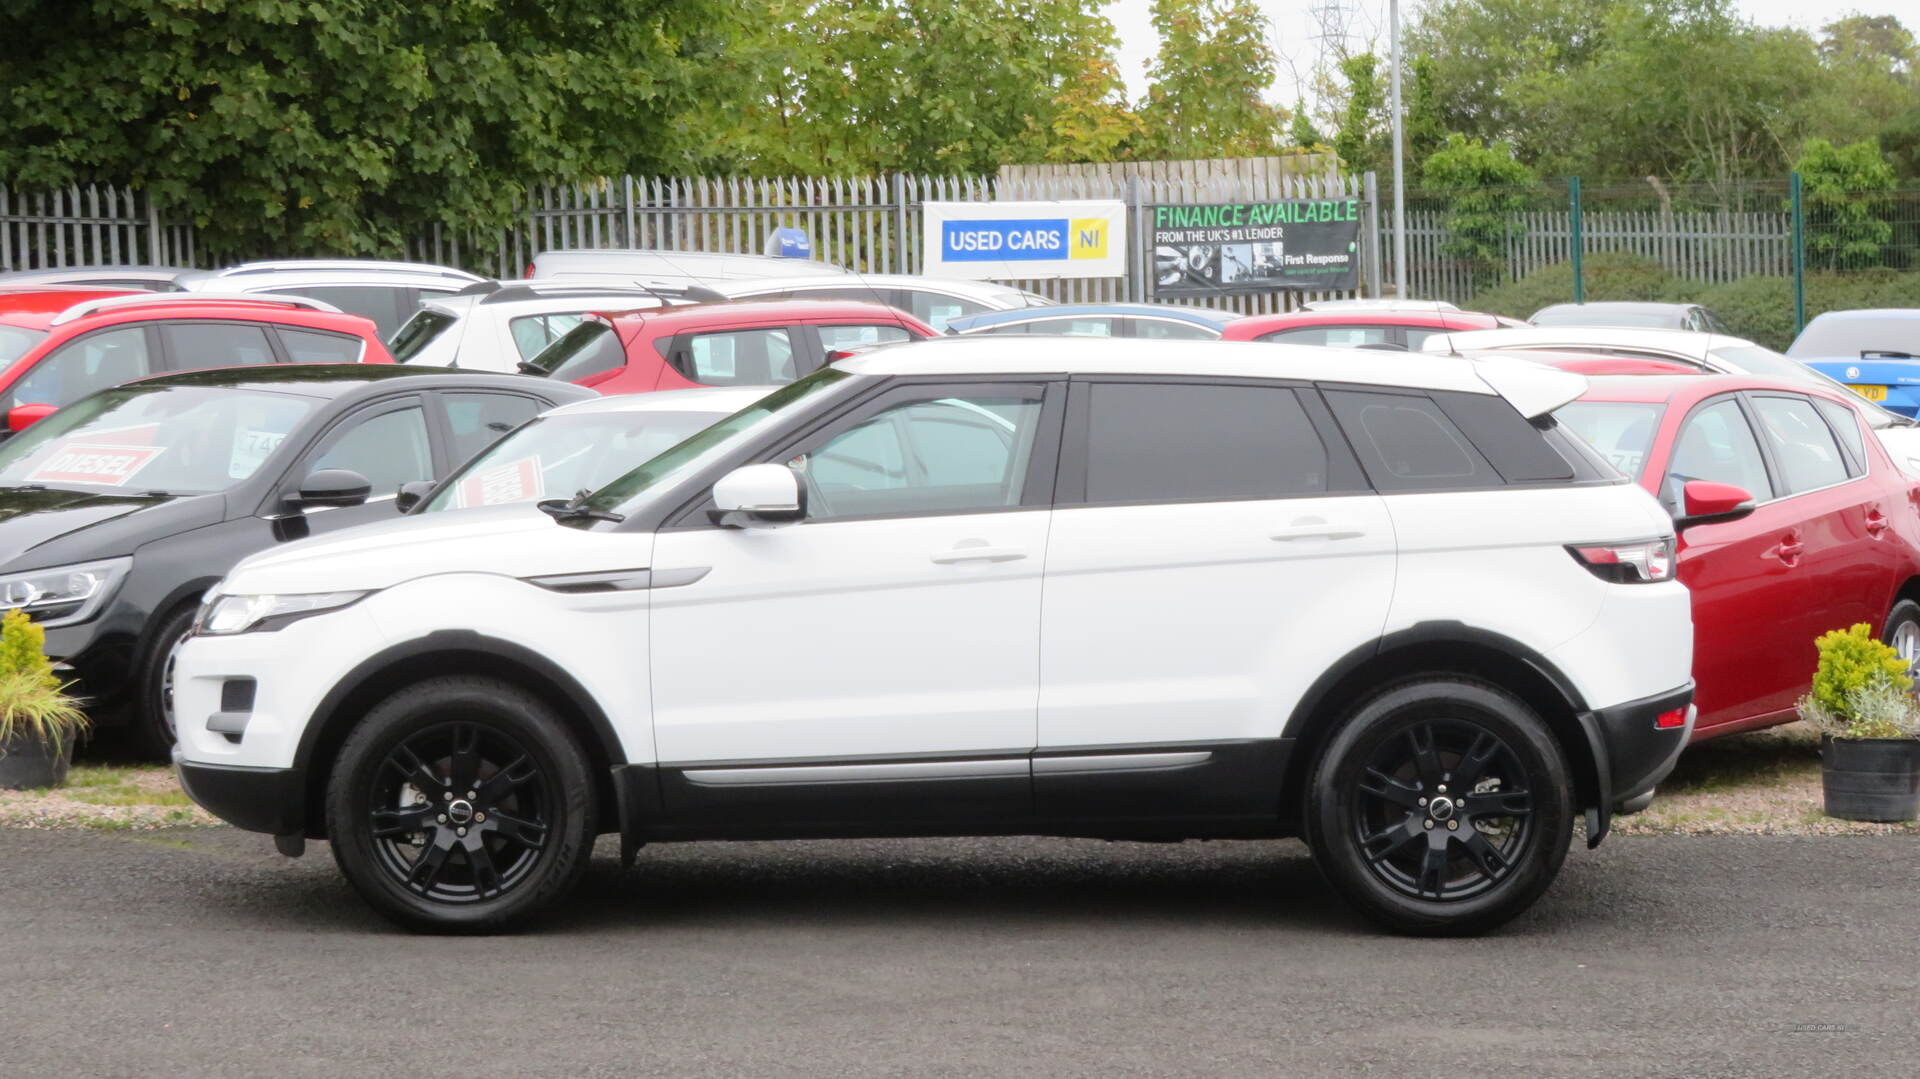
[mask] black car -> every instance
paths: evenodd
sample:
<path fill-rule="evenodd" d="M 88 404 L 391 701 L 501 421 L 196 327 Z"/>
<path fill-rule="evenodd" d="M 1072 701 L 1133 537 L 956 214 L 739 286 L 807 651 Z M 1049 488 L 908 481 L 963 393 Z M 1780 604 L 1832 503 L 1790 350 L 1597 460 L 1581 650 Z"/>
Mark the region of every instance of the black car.
<path fill-rule="evenodd" d="M 277 544 L 390 516 L 401 484 L 442 477 L 509 431 L 548 407 L 596 396 L 583 387 L 522 376 L 357 364 L 230 368 L 147 378 L 95 393 L 0 444 L 0 607 L 22 607 L 46 629 L 47 648 L 99 724 L 130 723 L 142 748 L 161 755 L 173 740 L 168 688 L 171 653 L 187 632 L 202 595 L 245 556 Z"/>

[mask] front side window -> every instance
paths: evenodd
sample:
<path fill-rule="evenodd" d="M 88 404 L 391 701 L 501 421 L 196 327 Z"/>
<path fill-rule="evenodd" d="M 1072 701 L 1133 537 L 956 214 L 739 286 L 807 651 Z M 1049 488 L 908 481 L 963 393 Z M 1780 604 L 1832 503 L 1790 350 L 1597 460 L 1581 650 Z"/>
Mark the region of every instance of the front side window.
<path fill-rule="evenodd" d="M 1849 477 L 1846 464 L 1830 429 L 1807 398 L 1756 394 L 1753 400 L 1763 430 L 1779 464 L 1789 493 L 1797 493 L 1843 482 Z"/>
<path fill-rule="evenodd" d="M 808 486 L 808 518 L 825 519 L 877 515 L 969 512 L 1019 506 L 1041 412 L 1040 392 L 1027 395 L 996 393 L 945 396 L 892 403 L 860 423 L 789 459 Z"/>
<path fill-rule="evenodd" d="M 88 334 L 53 351 L 14 386 L 10 407 L 28 404 L 48 404 L 63 407 L 97 391 L 154 373 L 154 365 L 148 351 L 145 329 L 136 325 Z"/>
<path fill-rule="evenodd" d="M 314 409 L 315 399 L 272 392 L 206 387 L 175 386 L 111 389 L 64 408 L 0 445 L 0 486 L 36 484 L 52 487 L 109 488 L 135 492 L 158 490 L 185 494 L 221 491 L 252 476 Z"/>
<path fill-rule="evenodd" d="M 455 461 L 465 461 L 494 443 L 537 414 L 543 406 L 534 399 L 513 393 L 442 393 L 441 398 L 445 409 L 451 441 L 449 457 Z"/>
<path fill-rule="evenodd" d="M 402 484 L 432 478 L 430 446 L 424 412 L 418 404 L 379 412 L 365 412 L 348 420 L 344 429 L 337 429 L 329 438 L 327 448 L 309 470 L 346 469 L 366 477 L 376 497 L 394 493 Z"/>
<path fill-rule="evenodd" d="M 670 359 L 674 368 L 691 381 L 710 386 L 748 386 L 790 383 L 798 377 L 797 361 L 789 331 L 783 327 L 688 335 L 675 341 Z"/>
<path fill-rule="evenodd" d="M 1763 501 L 1774 494 L 1757 440 L 1741 408 L 1730 398 L 1701 407 L 1687 418 L 1677 437 L 1662 488 L 1662 498 L 1670 508 L 1682 507 L 1685 483 L 1691 479 L 1736 485 Z"/>
<path fill-rule="evenodd" d="M 1329 390 L 1325 396 L 1376 486 L 1383 492 L 1502 486 L 1501 477 L 1431 398 L 1422 395 Z"/>
<path fill-rule="evenodd" d="M 602 320 L 584 321 L 526 363 L 556 380 L 574 382 L 623 367 L 626 362 L 625 352 L 612 325 Z"/>
<path fill-rule="evenodd" d="M 1089 387 L 1086 501 L 1093 503 L 1254 500 L 1323 493 L 1328 489 L 1328 453 L 1292 388 L 1236 385 L 1097 383 Z"/>

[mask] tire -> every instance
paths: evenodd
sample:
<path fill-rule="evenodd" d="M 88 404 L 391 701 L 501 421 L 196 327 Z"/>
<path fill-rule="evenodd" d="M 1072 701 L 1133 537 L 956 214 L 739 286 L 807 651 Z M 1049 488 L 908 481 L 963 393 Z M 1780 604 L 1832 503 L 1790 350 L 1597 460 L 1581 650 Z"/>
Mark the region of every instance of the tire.
<path fill-rule="evenodd" d="M 1880 639 L 1896 649 L 1908 662 L 1910 672 L 1920 669 L 1920 605 L 1911 600 L 1901 599 L 1895 602 L 1889 615 Z"/>
<path fill-rule="evenodd" d="M 1306 837 L 1317 865 L 1337 890 L 1364 913 L 1393 931 L 1424 936 L 1469 936 L 1497 927 L 1530 907 L 1550 886 L 1567 854 L 1574 818 L 1569 767 L 1544 722 L 1516 698 L 1487 683 L 1436 675 L 1391 686 L 1355 709 L 1333 735 L 1314 764 L 1307 794 Z"/>
<path fill-rule="evenodd" d="M 139 753 L 149 759 L 168 761 L 176 739 L 172 709 L 169 695 L 174 652 L 189 630 L 196 612 L 196 603 L 189 602 L 175 609 L 161 621 L 146 652 L 141 658 L 129 717 L 133 742 Z"/>
<path fill-rule="evenodd" d="M 559 716 L 539 699 L 511 683 L 477 676 L 431 678 L 400 690 L 369 711 L 343 743 L 328 781 L 325 818 L 335 860 L 354 888 L 380 913 L 407 928 L 422 932 L 487 933 L 514 929 L 572 890 L 588 867 L 595 835 L 593 789 L 587 756 Z"/>

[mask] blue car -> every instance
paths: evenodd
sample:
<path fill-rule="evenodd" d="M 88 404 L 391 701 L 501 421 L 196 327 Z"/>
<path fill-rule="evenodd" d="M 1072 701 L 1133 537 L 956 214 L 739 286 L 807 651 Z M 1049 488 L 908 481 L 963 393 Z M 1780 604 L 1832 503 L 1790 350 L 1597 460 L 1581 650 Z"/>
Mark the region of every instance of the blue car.
<path fill-rule="evenodd" d="M 1920 413 L 1920 308 L 1836 311 L 1819 315 L 1809 322 L 1789 348 L 1787 355 L 1842 383 L 1867 400 L 1877 402 L 1889 410 L 1911 418 Z"/>
<path fill-rule="evenodd" d="M 1206 308 L 1151 304 L 1103 303 L 1054 306 L 987 312 L 950 320 L 948 331 L 957 334 L 1033 334 L 1166 339 L 1219 339 L 1227 323 L 1239 317 L 1236 313 Z"/>

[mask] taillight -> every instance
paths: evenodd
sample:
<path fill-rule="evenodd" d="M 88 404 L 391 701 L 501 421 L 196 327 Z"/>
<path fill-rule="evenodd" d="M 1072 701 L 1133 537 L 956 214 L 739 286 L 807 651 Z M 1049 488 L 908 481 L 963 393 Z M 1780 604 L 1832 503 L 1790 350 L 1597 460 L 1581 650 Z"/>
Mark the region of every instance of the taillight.
<path fill-rule="evenodd" d="M 1656 717 L 1655 724 L 1656 729 L 1674 729 L 1684 727 L 1686 722 L 1687 709 L 1683 707 L 1663 712 Z"/>
<path fill-rule="evenodd" d="M 529 263 L 526 268 L 525 275 L 524 275 L 526 279 L 531 279 L 535 277 L 535 266 L 533 263 Z"/>
<path fill-rule="evenodd" d="M 1655 540 L 1622 544 L 1576 545 L 1567 547 L 1571 554 L 1598 577 L 1617 583 L 1636 583 L 1664 581 L 1673 578 L 1674 540 L 1672 536 Z"/>

